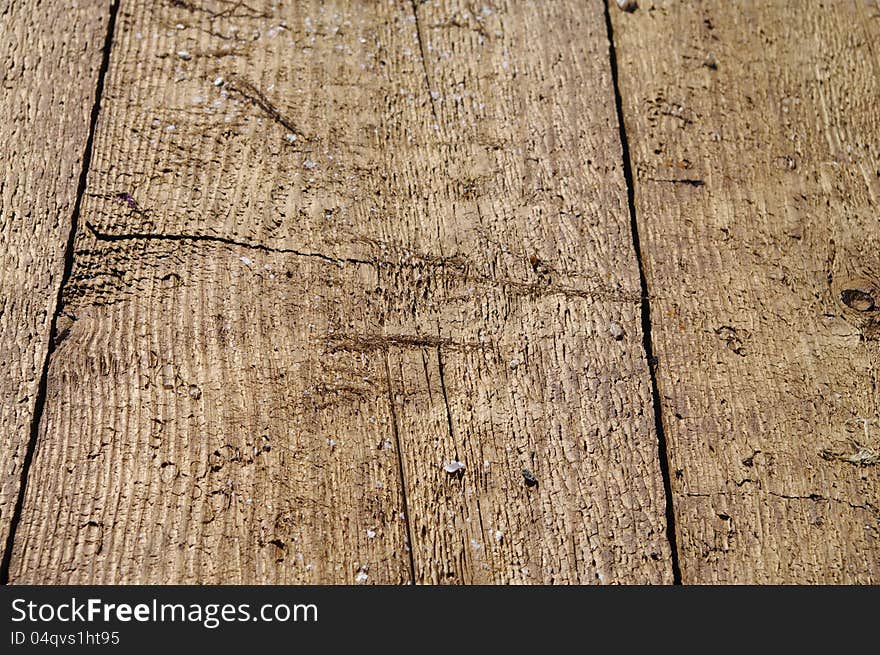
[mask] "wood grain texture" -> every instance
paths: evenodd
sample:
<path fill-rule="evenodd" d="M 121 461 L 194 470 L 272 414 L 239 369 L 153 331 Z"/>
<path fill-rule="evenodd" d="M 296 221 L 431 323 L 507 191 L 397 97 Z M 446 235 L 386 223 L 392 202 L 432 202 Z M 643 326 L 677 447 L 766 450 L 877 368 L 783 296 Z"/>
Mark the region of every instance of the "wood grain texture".
<path fill-rule="evenodd" d="M 409 268 L 393 272 L 385 296 L 395 300 L 394 319 L 402 333 L 419 335 L 423 347 L 390 349 L 389 358 L 409 500 L 417 578 L 420 582 L 591 583 L 672 581 L 648 371 L 641 339 L 639 277 L 631 239 L 602 3 L 598 2 L 494 3 L 490 7 L 452 1 L 420 3 L 413 37 L 414 55 L 388 71 L 403 87 L 394 100 L 412 138 L 412 147 L 389 152 L 390 189 L 382 195 L 395 203 L 387 230 L 417 253 Z M 450 476 L 441 465 L 454 460 L 466 468 Z M 621 326 L 626 337 L 615 341 L 610 326 Z M 535 475 L 537 486 L 526 485 L 523 468 Z"/>
<path fill-rule="evenodd" d="M 625 120 L 635 177 L 636 209 L 649 288 L 665 431 L 669 442 L 680 561 L 684 582 L 793 583 L 877 583 L 880 579 L 880 410 L 877 378 L 880 361 L 880 231 L 877 224 L 880 189 L 878 38 L 878 6 L 868 2 L 644 2 L 634 14 L 612 13 Z"/>
<path fill-rule="evenodd" d="M 109 2 L 69 3 L 8 0 L 0 3 L 0 66 L 3 70 L 0 106 L 0 263 L 0 391 L 4 400 L 0 405 L 0 549 L 6 548 L 12 514 L 19 495 L 22 470 L 31 433 L 37 395 L 49 343 L 51 326 L 64 268 L 64 259 L 86 143 L 109 15 Z"/>
<path fill-rule="evenodd" d="M 13 582 L 666 582 L 672 577 L 647 369 L 641 345 L 638 274 L 631 241 L 601 2 L 495 3 L 216 2 L 122 2 L 64 312 L 71 317 L 50 365 L 47 404 L 12 563 Z M 441 466 L 452 459 L 465 463 L 464 473 L 450 477 Z M 526 488 L 522 468 L 532 469 L 539 485 Z"/>
<path fill-rule="evenodd" d="M 378 64 L 366 57 L 383 17 L 347 4 L 186 2 L 123 2 L 120 8 L 70 283 L 64 293 L 65 311 L 73 318 L 51 361 L 47 405 L 11 570 L 12 582 L 166 583 L 402 582 L 410 579 L 398 457 L 386 443 L 392 431 L 383 357 L 333 350 L 327 343 L 340 322 L 354 332 L 368 332 L 358 301 L 370 298 L 375 285 L 374 266 L 343 259 L 364 249 L 347 233 L 370 215 L 358 189 L 371 164 L 362 154 L 373 140 L 356 108 L 374 102 Z"/>

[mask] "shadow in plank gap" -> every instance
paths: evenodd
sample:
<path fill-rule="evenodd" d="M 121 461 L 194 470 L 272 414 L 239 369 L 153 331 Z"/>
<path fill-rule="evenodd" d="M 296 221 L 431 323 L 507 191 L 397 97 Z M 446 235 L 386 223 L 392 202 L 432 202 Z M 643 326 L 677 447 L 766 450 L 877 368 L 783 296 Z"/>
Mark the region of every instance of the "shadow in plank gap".
<path fill-rule="evenodd" d="M 77 186 L 90 133 L 90 116 L 99 84 L 104 38 L 112 15 L 110 2 L 96 2 L 72 8 L 59 1 L 39 2 L 24 0 L 4 6 L 0 53 L 4 74 L 4 92 L 0 98 L 0 165 L 4 171 L 0 191 L 0 249 L 4 263 L 0 279 L 0 362 L 0 387 L 5 401 L 0 405 L 0 543 L 1 552 L 0 583 L 8 581 L 12 545 L 23 502 L 23 488 L 28 475 L 45 389 L 45 370 L 59 294 L 66 266 L 65 253 L 79 196 Z"/>

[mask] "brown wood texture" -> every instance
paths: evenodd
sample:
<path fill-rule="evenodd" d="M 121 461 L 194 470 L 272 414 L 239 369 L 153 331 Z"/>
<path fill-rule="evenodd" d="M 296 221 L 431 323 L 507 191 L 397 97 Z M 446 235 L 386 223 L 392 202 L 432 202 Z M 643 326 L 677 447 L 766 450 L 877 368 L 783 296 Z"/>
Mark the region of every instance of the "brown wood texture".
<path fill-rule="evenodd" d="M 642 346 L 638 271 L 631 237 L 602 2 L 574 0 L 556 3 L 216 2 L 121 2 L 69 285 L 64 290 L 65 323 L 49 369 L 47 400 L 12 561 L 11 580 L 24 583 L 295 582 L 670 582 L 672 577 L 648 371 Z M 466 467 L 453 476 L 441 468 L 454 460 Z M 525 467 L 539 484 L 526 486 Z"/>
<path fill-rule="evenodd" d="M 66 249 L 89 128 L 110 9 L 108 2 L 90 2 L 71 7 L 60 1 L 9 1 L 0 2 L 0 66 L 3 72 L 0 99 L 0 256 L 0 389 L 3 398 L 0 407 L 0 549 L 6 549 L 12 515 L 19 496 L 22 470 L 30 437 L 40 381 L 49 344 L 51 324 L 63 275 Z"/>
<path fill-rule="evenodd" d="M 880 581 L 880 494 L 878 381 L 880 321 L 880 234 L 878 230 L 880 98 L 880 9 L 870 2 L 643 2 L 634 14 L 612 14 L 624 115 L 635 178 L 635 204 L 649 289 L 665 432 L 669 445 L 680 563 L 684 582 L 873 583 Z"/>
<path fill-rule="evenodd" d="M 419 582 L 671 582 L 671 569 L 648 371 L 641 338 L 639 277 L 631 239 L 602 2 L 497 3 L 479 12 L 460 2 L 423 3 L 417 9 L 424 76 L 406 73 L 420 58 L 405 60 L 388 73 L 403 85 L 397 99 L 403 126 L 413 135 L 413 147 L 388 150 L 389 189 L 381 194 L 391 202 L 387 232 L 417 254 L 410 266 L 393 271 L 385 297 L 392 299 L 395 330 L 417 335 L 428 347 L 391 349 L 389 356 Z M 440 465 L 455 460 L 466 466 L 460 479 L 449 475 Z M 615 341 L 610 326 L 622 326 L 626 337 Z M 523 468 L 535 475 L 537 486 L 526 486 Z"/>

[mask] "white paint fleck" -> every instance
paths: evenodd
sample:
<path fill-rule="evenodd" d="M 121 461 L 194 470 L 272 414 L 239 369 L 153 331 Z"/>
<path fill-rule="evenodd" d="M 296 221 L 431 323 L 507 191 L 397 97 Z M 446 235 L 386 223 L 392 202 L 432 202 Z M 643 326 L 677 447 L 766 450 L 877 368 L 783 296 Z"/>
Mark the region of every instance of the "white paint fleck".
<path fill-rule="evenodd" d="M 181 59 L 185 61 L 189 61 L 192 57 L 191 53 L 185 50 L 182 50 L 177 52 L 177 56 Z"/>
<path fill-rule="evenodd" d="M 288 133 L 285 137 L 288 143 L 294 143 L 297 139 L 297 135 L 293 133 Z"/>
<path fill-rule="evenodd" d="M 311 170 L 315 168 L 317 164 L 315 161 L 308 159 L 303 162 L 303 166 L 307 169 Z"/>
<path fill-rule="evenodd" d="M 376 537 L 376 533 L 373 529 L 369 529 L 366 531 L 366 535 L 368 539 L 373 539 Z"/>
<path fill-rule="evenodd" d="M 363 571 L 359 571 L 355 578 L 355 582 L 360 584 L 365 583 L 368 579 L 368 575 Z"/>
<path fill-rule="evenodd" d="M 459 461 L 453 460 L 454 461 L 447 462 L 443 464 L 443 469 L 449 474 L 454 474 L 465 469 L 465 465 Z"/>
<path fill-rule="evenodd" d="M 509 365 L 511 369 L 515 369 L 519 366 L 520 362 L 519 359 L 515 358 L 509 362 Z"/>
<path fill-rule="evenodd" d="M 254 261 L 247 257 L 243 256 L 239 258 L 241 262 L 247 265 L 252 265 Z"/>
<path fill-rule="evenodd" d="M 493 534 L 493 537 L 496 542 L 496 543 L 500 543 L 503 539 L 503 534 L 500 530 L 496 530 Z"/>
<path fill-rule="evenodd" d="M 213 84 L 214 86 L 219 87 L 223 85 L 225 81 L 223 77 L 219 76 L 214 79 Z"/>
<path fill-rule="evenodd" d="M 625 335 L 625 331 L 621 325 L 615 322 L 611 322 L 608 327 L 608 332 L 617 342 L 623 339 Z"/>

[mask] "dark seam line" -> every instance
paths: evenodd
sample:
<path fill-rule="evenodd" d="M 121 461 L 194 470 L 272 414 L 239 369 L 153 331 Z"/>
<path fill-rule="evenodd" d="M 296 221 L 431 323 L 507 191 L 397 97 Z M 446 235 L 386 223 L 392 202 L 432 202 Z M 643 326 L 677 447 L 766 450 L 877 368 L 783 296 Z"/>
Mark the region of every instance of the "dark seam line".
<path fill-rule="evenodd" d="M 650 378 L 655 425 L 658 441 L 658 455 L 666 502 L 666 532 L 671 551 L 673 579 L 673 584 L 682 585 L 682 580 L 678 553 L 670 473 L 668 446 L 663 425 L 661 403 L 654 361 L 652 337 L 652 327 L 647 279 L 645 273 L 639 236 L 634 195 L 634 185 L 628 140 L 625 129 L 612 24 L 609 9 L 609 0 L 604 0 L 604 11 L 609 49 L 610 64 L 622 154 L 633 245 L 636 257 L 642 293 L 641 312 L 643 343 Z"/>
<path fill-rule="evenodd" d="M 54 312 L 49 331 L 49 340 L 39 383 L 29 439 L 22 466 L 19 492 L 10 522 L 10 526 L 5 550 L 0 568 L 0 585 L 8 585 L 15 536 L 22 516 L 25 496 L 30 470 L 37 444 L 39 428 L 45 407 L 47 395 L 47 382 L 50 359 L 54 351 L 54 344 L 57 331 L 57 319 L 62 310 L 64 289 L 70 277 L 73 265 L 74 253 L 74 244 L 88 173 L 90 168 L 96 127 L 101 105 L 105 79 L 108 68 L 117 14 L 120 0 L 113 0 L 111 7 L 91 115 L 89 133 L 84 151 L 76 198 L 71 217 L 71 224 L 65 249 L 63 273 L 58 288 Z"/>
<path fill-rule="evenodd" d="M 413 534 L 409 512 L 403 461 L 403 454 L 399 432 L 397 411 L 395 405 L 389 359 L 390 359 L 389 349 L 385 350 L 385 358 L 386 378 L 388 387 L 389 405 L 392 421 L 392 430 L 398 457 L 398 468 L 400 479 L 404 518 L 406 526 L 407 541 L 411 579 L 410 585 L 416 585 L 416 571 L 414 557 L 414 550 L 415 546 L 412 535 Z"/>

